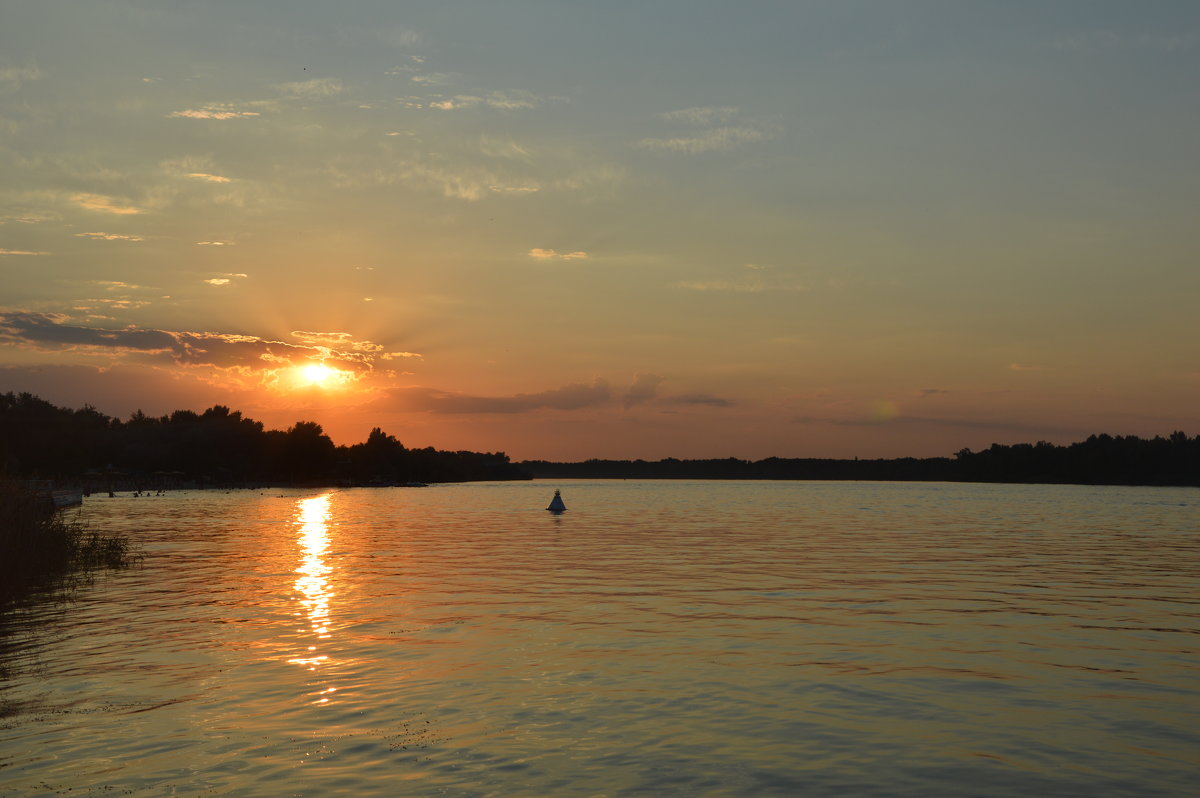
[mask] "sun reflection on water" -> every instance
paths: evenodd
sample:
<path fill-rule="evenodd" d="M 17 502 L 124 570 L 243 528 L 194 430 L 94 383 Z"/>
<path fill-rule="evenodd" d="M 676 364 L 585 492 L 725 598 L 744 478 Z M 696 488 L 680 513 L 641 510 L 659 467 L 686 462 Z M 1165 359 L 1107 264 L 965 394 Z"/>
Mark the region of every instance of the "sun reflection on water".
<path fill-rule="evenodd" d="M 303 555 L 294 586 L 301 596 L 299 603 L 309 626 L 306 631 L 315 639 L 315 643 L 307 647 L 307 655 L 288 659 L 289 663 L 307 666 L 311 671 L 328 661 L 328 656 L 317 653 L 319 642 L 330 639 L 330 602 L 334 594 L 330 588 L 329 577 L 331 570 L 325 559 L 330 543 L 328 527 L 330 496 L 327 494 L 298 501 L 297 523 Z"/>

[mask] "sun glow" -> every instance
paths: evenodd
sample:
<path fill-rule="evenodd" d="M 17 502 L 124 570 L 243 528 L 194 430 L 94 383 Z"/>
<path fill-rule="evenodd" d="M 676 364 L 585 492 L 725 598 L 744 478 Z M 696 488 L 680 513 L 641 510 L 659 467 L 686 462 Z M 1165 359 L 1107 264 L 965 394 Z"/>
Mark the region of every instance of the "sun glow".
<path fill-rule="evenodd" d="M 352 377 L 351 373 L 334 368 L 318 362 L 296 367 L 294 371 L 295 382 L 302 386 L 313 386 L 323 388 L 341 387 L 351 381 Z"/>
<path fill-rule="evenodd" d="M 322 384 L 331 379 L 336 371 L 322 364 L 314 363 L 301 368 L 301 375 L 307 382 L 315 384 Z"/>

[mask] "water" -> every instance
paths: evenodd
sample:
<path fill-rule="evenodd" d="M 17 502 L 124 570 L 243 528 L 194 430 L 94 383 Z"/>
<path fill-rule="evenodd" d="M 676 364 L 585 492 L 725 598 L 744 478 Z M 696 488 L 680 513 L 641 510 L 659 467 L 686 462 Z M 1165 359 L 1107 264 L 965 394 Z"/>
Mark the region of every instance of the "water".
<path fill-rule="evenodd" d="M 82 515 L 94 528 L 127 531 L 146 552 L 145 565 L 83 585 L 71 602 L 40 601 L 7 618 L 0 639 L 0 795 L 447 795 L 451 796 L 798 795 L 1186 795 L 1195 789 L 1200 741 L 1200 684 L 1195 667 L 1200 615 L 1200 491 L 1188 489 L 876 483 L 562 481 L 328 491 L 181 492 L 163 497 L 89 498 Z M 559 486 L 570 510 L 559 517 L 543 511 Z"/>

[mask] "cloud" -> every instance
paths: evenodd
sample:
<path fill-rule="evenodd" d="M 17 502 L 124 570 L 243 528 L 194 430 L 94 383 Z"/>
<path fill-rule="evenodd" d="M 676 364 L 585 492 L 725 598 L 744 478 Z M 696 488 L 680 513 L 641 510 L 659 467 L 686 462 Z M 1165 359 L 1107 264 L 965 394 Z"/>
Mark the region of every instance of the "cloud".
<path fill-rule="evenodd" d="M 674 404 L 697 405 L 719 407 L 729 407 L 734 404 L 729 400 L 706 393 L 693 393 L 669 397 L 663 400 Z"/>
<path fill-rule="evenodd" d="M 382 352 L 383 346 L 367 340 L 355 341 L 351 333 L 343 332 L 325 332 L 303 331 L 291 331 L 292 336 L 298 339 L 304 344 L 312 346 L 322 346 L 332 348 L 341 348 L 361 352 Z M 397 353 L 409 356 L 417 356 L 412 353 Z"/>
<path fill-rule="evenodd" d="M 579 166 L 584 159 L 574 152 L 561 154 L 544 167 L 548 170 L 561 169 L 565 171 L 564 176 L 551 180 L 540 180 L 526 174 L 528 167 L 515 158 L 479 157 L 482 153 L 472 149 L 463 160 L 443 153 L 428 153 L 382 165 L 372 161 L 363 161 L 348 167 L 333 165 L 327 167 L 334 185 L 344 188 L 372 185 L 403 185 L 437 191 L 445 197 L 473 202 L 500 197 L 510 198 L 523 197 L 539 191 L 596 191 L 609 189 L 624 177 L 622 170 L 600 166 Z M 476 155 L 475 163 L 468 159 Z"/>
<path fill-rule="evenodd" d="M 0 248 L 0 256 L 37 256 L 46 255 L 50 253 L 40 251 L 20 250 L 13 250 Z"/>
<path fill-rule="evenodd" d="M 1032 365 L 1017 363 L 1012 363 L 1007 366 L 1009 370 L 1020 372 L 1042 372 L 1050 370 L 1044 366 Z"/>
<path fill-rule="evenodd" d="M 4 216 L 0 216 L 0 224 L 5 224 L 9 222 L 14 222 L 24 224 L 36 224 L 60 219 L 59 215 L 43 212 L 26 212 L 17 214 Z"/>
<path fill-rule="evenodd" d="M 172 118 L 203 119 L 224 121 L 225 120 L 254 117 L 260 116 L 260 112 L 250 111 L 239 111 L 226 104 L 211 104 L 198 109 L 191 109 L 171 112 L 167 117 Z"/>
<path fill-rule="evenodd" d="M 139 242 L 145 240 L 142 236 L 126 234 L 99 232 L 85 232 L 75 234 L 75 237 L 82 237 L 97 240 L 118 240 L 134 242 Z"/>
<path fill-rule="evenodd" d="M 438 191 L 447 198 L 471 201 L 478 201 L 491 194 L 489 186 L 500 184 L 499 176 L 491 170 L 479 167 L 447 165 L 418 161 L 411 161 L 399 165 L 394 174 L 376 174 L 377 181 L 385 184 L 398 183 L 410 183 L 427 187 Z"/>
<path fill-rule="evenodd" d="M 196 245 L 207 246 L 231 246 L 235 245 L 234 242 L 222 241 L 216 240 L 214 241 L 202 241 L 196 242 Z"/>
<path fill-rule="evenodd" d="M 491 91 L 485 96 L 463 94 L 439 100 L 433 99 L 427 101 L 427 107 L 442 110 L 455 110 L 482 105 L 495 109 L 507 111 L 533 109 L 543 100 L 532 93 L 524 90 Z M 440 85 L 433 81 L 418 81 L 423 76 L 417 76 L 411 79 L 420 82 L 425 82 L 429 85 Z"/>
<path fill-rule="evenodd" d="M 409 80 L 413 82 L 428 86 L 444 86 L 456 83 L 461 79 L 461 74 L 450 72 L 434 72 L 414 75 Z"/>
<path fill-rule="evenodd" d="M 227 183 L 231 182 L 231 178 L 218 175 L 200 172 L 187 173 L 187 177 L 204 181 L 216 183 Z"/>
<path fill-rule="evenodd" d="M 189 367 L 212 367 L 224 369 L 270 369 L 306 363 L 318 358 L 332 367 L 358 374 L 372 371 L 373 353 L 354 351 L 351 340 L 341 347 L 328 347 L 291 344 L 250 335 L 137 328 L 106 329 L 70 324 L 67 316 L 27 311 L 0 311 L 0 341 L 26 348 L 47 351 L 68 350 L 124 356 L 134 355 L 152 362 Z"/>
<path fill-rule="evenodd" d="M 91 280 L 87 283 L 101 287 L 108 291 L 125 290 L 141 290 L 146 287 L 122 281 L 110 280 Z"/>
<path fill-rule="evenodd" d="M 441 101 L 432 101 L 428 103 L 428 107 L 440 110 L 457 110 L 472 107 L 479 104 L 482 100 L 480 97 L 467 95 L 460 95 Z"/>
<path fill-rule="evenodd" d="M 26 66 L 24 67 L 6 67 L 0 68 L 0 86 L 11 89 L 18 89 L 25 82 L 37 80 L 45 76 L 44 72 L 35 66 Z"/>
<path fill-rule="evenodd" d="M 706 106 L 704 107 L 694 107 L 666 112 L 659 114 L 660 118 L 669 121 L 680 121 L 695 125 L 703 126 L 728 121 L 736 116 L 739 108 L 730 106 L 720 107 Z"/>
<path fill-rule="evenodd" d="M 303 99 L 320 99 L 335 96 L 344 90 L 342 82 L 335 78 L 316 78 L 306 81 L 275 84 L 274 88 L 292 97 Z"/>
<path fill-rule="evenodd" d="M 509 90 L 507 91 L 493 91 L 486 98 L 487 105 L 494 108 L 505 110 L 517 110 L 534 108 L 541 100 L 535 95 L 525 90 Z"/>
<path fill-rule="evenodd" d="M 523 413 L 538 409 L 575 410 L 605 404 L 611 400 L 611 393 L 607 382 L 597 378 L 591 385 L 573 384 L 537 393 L 519 394 L 509 397 L 486 397 L 455 393 L 420 387 L 404 389 L 396 393 L 403 404 L 408 409 L 439 414 L 504 414 Z"/>
<path fill-rule="evenodd" d="M 85 193 L 72 195 L 71 200 L 85 209 L 121 215 L 134 215 L 143 212 L 138 208 L 133 206 L 117 204 L 116 199 L 104 195 Z"/>
<path fill-rule="evenodd" d="M 545 260 L 556 259 L 566 261 L 588 259 L 590 255 L 583 251 L 575 251 L 567 253 L 559 253 L 554 249 L 533 248 L 528 253 L 529 256 L 539 260 Z"/>
<path fill-rule="evenodd" d="M 226 273 L 216 277 L 204 280 L 205 283 L 215 286 L 224 286 L 230 284 L 233 279 L 247 278 L 247 275 L 243 273 Z"/>
<path fill-rule="evenodd" d="M 490 191 L 498 193 L 515 194 L 524 194 L 537 192 L 542 189 L 538 186 L 509 186 L 493 185 L 488 187 Z"/>
<path fill-rule="evenodd" d="M 667 138 L 644 138 L 637 145 L 644 149 L 675 152 L 685 154 L 697 154 L 709 151 L 730 149 L 740 144 L 762 140 L 768 137 L 762 129 L 746 126 L 727 126 L 704 131 L 694 136 Z"/>
<path fill-rule="evenodd" d="M 510 138 L 498 138 L 485 135 L 480 137 L 479 144 L 479 149 L 482 154 L 488 157 L 519 161 L 529 163 L 532 159 L 530 151 Z"/>
<path fill-rule="evenodd" d="M 655 398 L 658 385 L 664 381 L 663 377 L 649 373 L 637 373 L 632 384 L 627 390 L 623 401 L 624 407 L 628 408 L 651 400 Z"/>

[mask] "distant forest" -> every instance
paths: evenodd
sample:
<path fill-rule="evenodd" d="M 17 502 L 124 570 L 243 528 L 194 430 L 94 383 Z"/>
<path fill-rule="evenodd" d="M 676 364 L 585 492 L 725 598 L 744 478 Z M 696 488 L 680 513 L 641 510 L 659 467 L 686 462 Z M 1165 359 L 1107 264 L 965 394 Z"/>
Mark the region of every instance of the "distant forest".
<path fill-rule="evenodd" d="M 1185 486 L 1200 486 L 1200 435 L 1190 439 L 1182 432 L 1175 432 L 1166 438 L 1143 439 L 1133 436 L 1094 435 L 1081 442 L 1062 447 L 1048 443 L 1005 445 L 995 444 L 977 453 L 965 448 L 950 458 L 911 458 L 860 460 L 770 458 L 756 461 L 734 459 L 690 460 L 592 460 L 571 463 L 526 461 L 519 464 L 538 478 L 732 479 L 938 481 Z"/>
<path fill-rule="evenodd" d="M 409 448 L 376 427 L 364 443 L 337 447 L 316 422 L 299 421 L 285 431 L 264 429 L 263 424 L 219 404 L 200 413 L 182 409 L 157 418 L 138 411 L 125 421 L 108 416 L 89 406 L 76 410 L 61 408 L 28 393 L 0 393 L 0 474 L 11 477 L 48 479 L 81 485 L 93 490 L 199 486 L 296 485 L 356 485 L 530 479 L 530 474 L 510 462 L 506 454 Z"/>
<path fill-rule="evenodd" d="M 1047 443 L 990 446 L 982 451 L 961 450 L 952 457 L 858 460 L 769 458 L 752 462 L 733 458 L 702 460 L 591 460 L 568 463 L 535 460 L 512 464 L 506 454 L 409 448 L 377 427 L 363 443 L 337 447 L 316 422 L 299 421 L 286 430 L 273 430 L 222 405 L 198 413 L 185 409 L 155 418 L 139 411 L 123 422 L 88 406 L 77 410 L 61 408 L 28 393 L 0 393 L 0 475 L 75 483 L 95 490 L 178 486 L 321 485 L 377 485 L 541 478 L 728 479 L 932 481 L 1200 486 L 1200 435 L 1190 439 L 1183 431 L 1149 439 L 1101 434 L 1063 447 Z"/>

